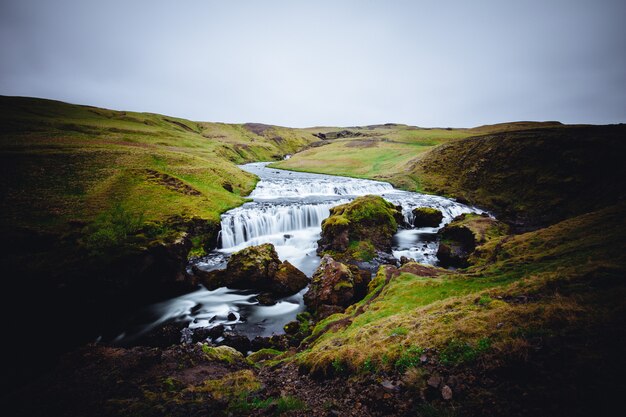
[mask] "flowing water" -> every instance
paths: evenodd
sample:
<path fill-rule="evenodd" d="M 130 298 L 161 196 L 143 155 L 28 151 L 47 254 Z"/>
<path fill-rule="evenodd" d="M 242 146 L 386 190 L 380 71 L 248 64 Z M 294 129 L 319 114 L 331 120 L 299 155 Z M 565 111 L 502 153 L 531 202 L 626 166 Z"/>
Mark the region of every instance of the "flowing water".
<path fill-rule="evenodd" d="M 441 211 L 444 217 L 438 228 L 401 228 L 394 237 L 393 254 L 398 260 L 402 255 L 425 264 L 435 264 L 438 245 L 436 238 L 437 231 L 459 214 L 482 211 L 447 198 L 398 190 L 384 182 L 325 175 L 293 172 L 269 168 L 267 163 L 251 163 L 240 167 L 257 175 L 261 179 L 249 197 L 254 200 L 223 214 L 218 248 L 206 257 L 194 262 L 201 269 L 208 270 L 225 267 L 229 256 L 244 247 L 266 243 L 274 245 L 281 260 L 287 260 L 310 277 L 321 260 L 315 253 L 320 236 L 322 220 L 329 216 L 330 208 L 350 201 L 359 196 L 370 194 L 379 195 L 402 208 L 407 225 L 413 222 L 412 210 L 417 207 L 432 207 Z M 212 291 L 202 288 L 194 292 L 151 306 L 138 315 L 137 323 L 118 336 L 116 341 L 124 343 L 168 321 L 181 321 L 189 324 L 189 328 L 208 327 L 223 324 L 227 329 L 253 337 L 282 333 L 282 327 L 304 309 L 303 298 L 306 289 L 297 294 L 280 300 L 273 306 L 260 306 L 254 292 L 222 288 Z"/>

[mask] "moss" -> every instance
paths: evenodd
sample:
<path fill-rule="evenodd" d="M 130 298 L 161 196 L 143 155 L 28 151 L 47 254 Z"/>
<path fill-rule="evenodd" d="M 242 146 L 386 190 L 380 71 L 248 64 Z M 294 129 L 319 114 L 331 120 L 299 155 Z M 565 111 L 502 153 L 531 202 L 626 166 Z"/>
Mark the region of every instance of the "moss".
<path fill-rule="evenodd" d="M 424 349 L 416 346 L 411 346 L 404 350 L 401 354 L 395 363 L 395 368 L 400 372 L 404 373 L 408 369 L 412 367 L 417 367 L 421 363 L 420 359 L 423 353 L 424 353 Z"/>
<path fill-rule="evenodd" d="M 406 345 L 437 350 L 443 364 L 450 366 L 474 361 L 482 356 L 497 355 L 523 356 L 528 354 L 529 344 L 519 332 L 519 328 L 540 329 L 547 334 L 558 334 L 564 331 L 586 332 L 593 328 L 592 323 L 602 323 L 606 314 L 621 304 L 611 301 L 626 291 L 620 279 L 626 269 L 626 257 L 623 251 L 622 237 L 626 232 L 622 219 L 626 206 L 620 205 L 565 221 L 550 227 L 526 234 L 494 238 L 483 245 L 483 256 L 489 259 L 461 273 L 446 272 L 436 276 L 420 276 L 402 270 L 385 284 L 389 267 L 381 267 L 371 284 L 369 296 L 341 314 L 329 317 L 316 325 L 308 349 L 297 356 L 298 362 L 315 373 L 332 374 L 337 363 L 347 371 L 360 372 L 366 361 L 391 369 L 398 360 L 407 364 Z M 605 282 L 604 289 L 599 294 L 598 280 Z M 398 336 L 397 329 L 406 329 L 406 334 Z M 415 273 L 432 271 L 414 268 Z"/>
<path fill-rule="evenodd" d="M 455 365 L 476 360 L 480 355 L 484 353 L 490 348 L 492 343 L 489 338 L 482 338 L 474 344 L 456 339 L 452 339 L 441 351 L 439 355 L 440 361 L 445 365 Z"/>
<path fill-rule="evenodd" d="M 275 358 L 283 353 L 278 350 L 269 348 L 264 348 L 252 353 L 247 356 L 247 360 L 253 363 L 256 363 L 264 361 Z"/>
<path fill-rule="evenodd" d="M 202 344 L 202 350 L 207 360 L 224 362 L 230 364 L 243 361 L 244 358 L 242 354 L 236 350 L 228 346 L 211 347 L 206 344 Z"/>
<path fill-rule="evenodd" d="M 349 289 L 353 288 L 353 283 L 348 281 L 341 281 L 334 285 L 333 289 L 336 291 L 338 291 L 342 289 Z"/>
<path fill-rule="evenodd" d="M 253 371 L 245 369 L 243 370 L 227 374 L 221 378 L 217 379 L 206 379 L 201 385 L 187 388 L 188 392 L 205 392 L 211 394 L 213 398 L 220 400 L 221 399 L 232 400 L 257 391 L 261 389 L 262 385 L 256 376 Z"/>
<path fill-rule="evenodd" d="M 373 259 L 378 249 L 387 252 L 391 250 L 391 240 L 398 227 L 398 221 L 402 216 L 399 210 L 391 203 L 378 196 L 368 195 L 356 199 L 349 203 L 331 208 L 329 217 L 322 222 L 322 231 L 318 249 L 318 253 L 327 253 L 339 260 L 347 262 L 355 261 L 369 261 Z"/>

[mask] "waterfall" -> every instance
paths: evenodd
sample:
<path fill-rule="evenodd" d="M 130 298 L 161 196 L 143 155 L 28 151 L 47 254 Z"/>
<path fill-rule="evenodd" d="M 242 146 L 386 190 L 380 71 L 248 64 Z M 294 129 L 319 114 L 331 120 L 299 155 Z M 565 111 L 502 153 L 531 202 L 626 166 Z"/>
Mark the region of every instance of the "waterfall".
<path fill-rule="evenodd" d="M 331 207 L 348 202 L 350 200 L 337 200 L 332 202 L 296 205 L 292 204 L 265 204 L 251 203 L 232 210 L 222 216 L 221 225 L 221 248 L 226 249 L 236 247 L 260 237 L 284 234 L 310 228 L 318 228 L 323 220 L 329 216 Z"/>

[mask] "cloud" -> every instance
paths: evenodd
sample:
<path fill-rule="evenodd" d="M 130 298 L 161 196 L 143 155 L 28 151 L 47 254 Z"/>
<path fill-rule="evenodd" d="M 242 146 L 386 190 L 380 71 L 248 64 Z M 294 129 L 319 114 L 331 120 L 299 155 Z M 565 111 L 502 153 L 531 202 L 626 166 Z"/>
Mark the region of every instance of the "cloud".
<path fill-rule="evenodd" d="M 291 126 L 368 124 L 393 121 L 425 126 L 468 126 L 512 120 L 559 120 L 572 123 L 608 123 L 626 120 L 626 29 L 620 20 L 626 10 L 622 1 L 535 0 L 522 2 L 484 1 L 274 1 L 110 1 L 106 2 L 10 0 L 0 4 L 0 94 L 37 96 L 119 109 L 157 112 L 200 120 L 236 122 L 257 121 Z"/>

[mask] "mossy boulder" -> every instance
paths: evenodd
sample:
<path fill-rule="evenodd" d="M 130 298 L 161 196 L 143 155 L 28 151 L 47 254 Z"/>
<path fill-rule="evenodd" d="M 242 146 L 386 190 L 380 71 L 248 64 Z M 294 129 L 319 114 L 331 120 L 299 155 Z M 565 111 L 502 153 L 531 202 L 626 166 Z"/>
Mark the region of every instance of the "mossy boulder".
<path fill-rule="evenodd" d="M 440 265 L 446 267 L 459 267 L 463 268 L 469 266 L 470 255 L 475 251 L 478 246 L 482 245 L 492 239 L 509 234 L 509 227 L 505 224 L 494 219 L 485 214 L 480 214 L 467 213 L 456 217 L 453 221 L 439 231 L 440 243 L 437 255 Z"/>
<path fill-rule="evenodd" d="M 324 255 L 318 268 L 313 275 L 309 291 L 305 294 L 304 299 L 307 306 L 313 311 L 317 312 L 319 317 L 320 311 L 336 311 L 347 307 L 363 298 L 367 293 L 367 288 L 370 278 L 369 273 L 359 270 L 356 266 L 346 264 L 336 261 L 328 255 Z"/>
<path fill-rule="evenodd" d="M 413 216 L 413 225 L 416 227 L 438 227 L 443 219 L 443 215 L 441 211 L 433 208 L 425 207 L 417 207 L 412 210 Z"/>
<path fill-rule="evenodd" d="M 248 247 L 232 255 L 225 270 L 206 272 L 201 271 L 196 268 L 192 270 L 202 283 L 210 289 L 226 286 L 230 288 L 251 289 L 264 292 L 276 297 L 286 296 L 296 293 L 308 285 L 309 279 L 299 270 L 287 261 L 281 262 L 273 245 L 268 243 L 260 245 Z"/>
<path fill-rule="evenodd" d="M 318 253 L 324 253 L 331 250 L 336 256 L 339 252 L 351 256 L 350 251 L 361 253 L 366 257 L 374 256 L 376 251 L 391 252 L 392 238 L 398 227 L 398 223 L 404 222 L 401 209 L 379 196 L 367 195 L 356 199 L 352 202 L 331 208 L 329 217 L 322 222 L 322 229 L 321 238 L 318 242 Z"/>

